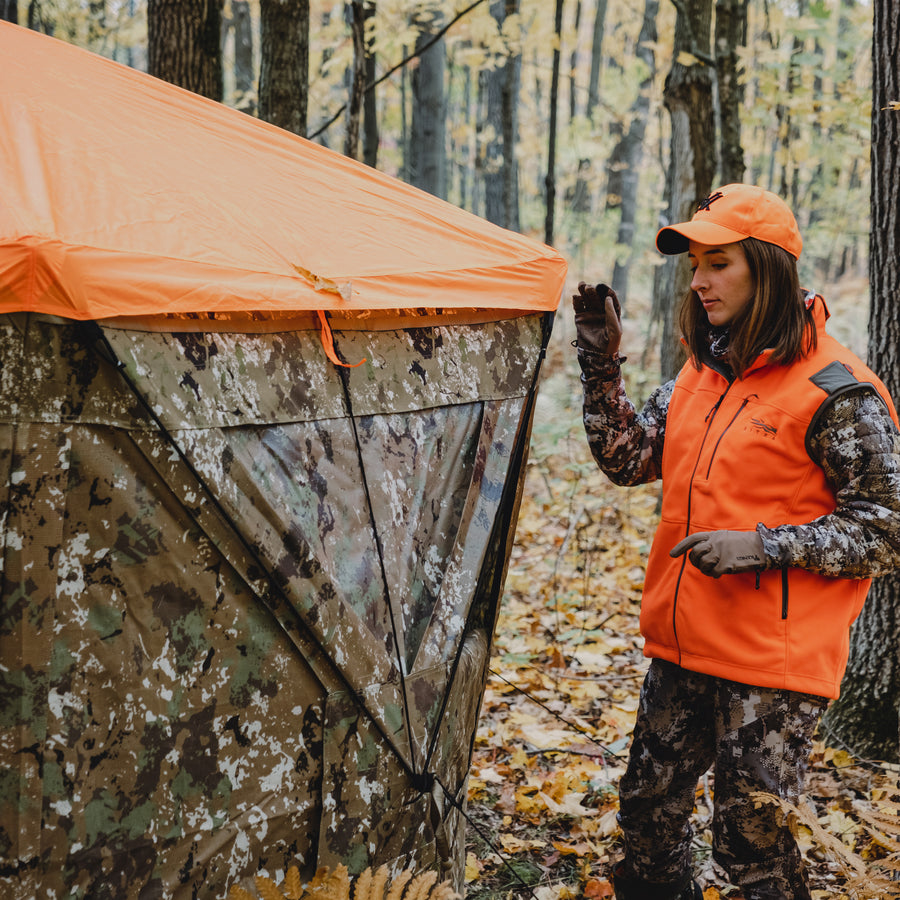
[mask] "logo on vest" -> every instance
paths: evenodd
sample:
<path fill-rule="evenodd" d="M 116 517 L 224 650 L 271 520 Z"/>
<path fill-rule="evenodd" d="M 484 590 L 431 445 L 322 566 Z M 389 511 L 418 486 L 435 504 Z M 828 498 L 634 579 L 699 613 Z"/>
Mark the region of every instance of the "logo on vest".
<path fill-rule="evenodd" d="M 771 425 L 759 418 L 751 417 L 749 426 L 746 426 L 746 429 L 754 432 L 769 440 L 775 440 L 778 430 L 776 426 Z"/>

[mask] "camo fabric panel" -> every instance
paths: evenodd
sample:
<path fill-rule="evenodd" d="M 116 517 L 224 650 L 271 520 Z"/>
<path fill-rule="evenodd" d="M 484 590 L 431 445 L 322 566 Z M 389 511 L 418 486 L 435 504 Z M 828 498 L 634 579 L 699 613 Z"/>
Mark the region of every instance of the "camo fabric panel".
<path fill-rule="evenodd" d="M 161 433 L 109 360 L 93 350 L 82 325 L 23 314 L 0 318 L 0 473 L 4 477 L 0 686 L 0 891 L 4 898 L 219 898 L 263 869 L 273 877 L 293 862 L 310 876 L 318 865 L 441 865 L 460 886 L 464 849 L 458 814 L 432 779 L 409 780 L 425 769 L 461 800 L 488 652 L 486 639 L 464 631 L 505 484 L 540 351 L 541 316 L 474 325 L 336 334 L 343 358 L 368 362 L 342 376 L 327 362 L 315 331 L 253 334 L 103 330 L 121 363 L 172 437 Z"/>

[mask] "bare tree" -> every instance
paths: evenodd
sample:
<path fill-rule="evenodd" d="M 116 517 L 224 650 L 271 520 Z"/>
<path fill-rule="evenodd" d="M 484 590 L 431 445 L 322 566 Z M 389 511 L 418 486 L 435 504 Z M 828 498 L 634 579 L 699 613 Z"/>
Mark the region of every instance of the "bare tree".
<path fill-rule="evenodd" d="M 370 32 L 369 23 L 373 22 L 376 11 L 376 0 L 367 0 L 364 9 L 364 68 L 366 89 L 363 102 L 363 161 L 372 167 L 377 165 L 378 150 L 380 141 L 380 134 L 377 109 L 377 98 L 375 86 L 376 78 L 376 60 L 374 35 Z"/>
<path fill-rule="evenodd" d="M 349 85 L 349 101 L 347 109 L 347 125 L 345 133 L 344 154 L 354 159 L 358 158 L 360 126 L 366 81 L 365 4 L 362 0 L 352 0 L 345 4 L 345 13 L 350 29 L 353 47 L 353 64 L 350 72 Z"/>
<path fill-rule="evenodd" d="M 486 129 L 493 137 L 486 142 L 483 164 L 485 195 L 485 217 L 490 221 L 513 230 L 519 230 L 518 169 L 515 152 L 517 137 L 517 108 L 520 61 L 519 55 L 510 52 L 495 66 L 480 73 L 482 89 L 486 102 Z M 491 12 L 501 28 L 505 18 L 518 10 L 518 0 L 492 0 Z"/>
<path fill-rule="evenodd" d="M 544 242 L 551 246 L 554 238 L 556 186 L 555 176 L 558 106 L 558 96 L 560 69 L 560 51 L 563 11 L 563 0 L 556 0 L 554 32 L 555 38 L 551 79 L 547 170 L 545 178 L 546 196 L 546 208 Z"/>
<path fill-rule="evenodd" d="M 592 118 L 594 112 L 599 102 L 599 91 L 602 61 L 602 46 L 605 29 L 605 23 L 607 8 L 607 0 L 597 0 L 592 37 L 591 57 L 586 114 L 588 119 Z"/>
<path fill-rule="evenodd" d="M 259 115 L 261 119 L 299 135 L 306 135 L 308 108 L 309 49 L 309 0 L 260 0 L 260 44 Z"/>
<path fill-rule="evenodd" d="M 611 284 L 622 303 L 626 303 L 637 212 L 639 180 L 644 147 L 644 138 L 650 103 L 650 91 L 655 72 L 655 58 L 653 47 L 657 39 L 656 21 L 659 9 L 659 0 L 646 0 L 636 55 L 645 65 L 646 73 L 639 87 L 638 95 L 631 107 L 628 130 L 622 132 L 620 139 L 613 151 L 608 182 L 608 208 L 619 209 L 620 219 L 616 245 L 629 249 L 617 252 Z"/>
<path fill-rule="evenodd" d="M 148 0 L 147 14 L 148 26 L 148 70 L 150 74 L 214 100 L 221 101 L 223 93 L 221 38 L 221 0 Z"/>
<path fill-rule="evenodd" d="M 671 119 L 670 156 L 666 182 L 667 222 L 683 221 L 692 215 L 697 205 L 710 191 L 716 168 L 713 86 L 714 62 L 710 53 L 712 0 L 677 0 L 673 63 L 664 86 L 664 102 Z M 674 331 L 674 307 L 689 285 L 688 270 L 680 257 L 672 257 L 659 267 L 654 282 L 653 317 L 662 324 L 661 347 L 661 370 L 664 379 L 673 378 L 681 364 L 682 354 L 677 336 Z"/>
<path fill-rule="evenodd" d="M 438 8 L 425 5 L 416 13 L 415 23 L 419 29 L 415 48 L 420 61 L 412 74 L 412 116 L 409 155 L 409 178 L 411 183 L 441 198 L 446 198 L 446 156 L 445 137 L 446 101 L 444 87 L 446 52 L 444 39 L 432 40 L 441 29 L 442 16 Z"/>
<path fill-rule="evenodd" d="M 715 62 L 717 78 L 720 131 L 720 155 L 721 183 L 726 184 L 744 181 L 745 166 L 741 136 L 741 113 L 745 93 L 739 76 L 738 47 L 746 45 L 747 33 L 747 10 L 748 0 L 717 0 L 715 24 Z"/>
<path fill-rule="evenodd" d="M 900 294 L 900 181 L 896 178 L 900 167 L 900 5 L 894 0 L 874 0 L 872 141 L 871 160 L 870 308 L 868 362 L 884 381 L 894 399 L 900 398 L 900 317 L 897 312 L 897 298 Z M 900 645 L 900 575 L 896 574 L 875 580 L 862 614 L 852 629 L 850 659 L 839 699 L 832 704 L 824 719 L 825 728 L 848 744 L 858 756 L 896 762 L 900 759 L 900 658 L 894 649 Z"/>
<path fill-rule="evenodd" d="M 251 114 L 255 113 L 257 104 L 254 95 L 253 32 L 249 0 L 232 0 L 231 7 L 234 38 L 234 71 L 236 99 L 235 107 Z"/>

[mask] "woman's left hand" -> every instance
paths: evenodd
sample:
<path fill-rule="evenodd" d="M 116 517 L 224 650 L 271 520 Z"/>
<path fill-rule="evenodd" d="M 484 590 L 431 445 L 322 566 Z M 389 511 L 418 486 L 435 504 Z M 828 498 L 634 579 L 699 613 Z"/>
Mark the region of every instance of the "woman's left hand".
<path fill-rule="evenodd" d="M 758 571 L 766 568 L 766 559 L 761 538 L 756 531 L 744 532 L 722 530 L 709 532 L 700 532 L 689 535 L 670 550 L 670 556 L 677 557 L 690 550 L 689 559 L 691 563 L 706 575 L 717 578 L 724 574 L 732 574 L 750 571 Z"/>

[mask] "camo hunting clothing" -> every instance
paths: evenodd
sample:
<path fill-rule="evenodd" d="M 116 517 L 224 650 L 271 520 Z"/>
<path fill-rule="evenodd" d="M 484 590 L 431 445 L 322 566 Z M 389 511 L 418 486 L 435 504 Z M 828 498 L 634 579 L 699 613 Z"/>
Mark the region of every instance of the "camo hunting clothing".
<path fill-rule="evenodd" d="M 661 884 L 677 882 L 690 871 L 690 819 L 698 779 L 711 765 L 714 770 L 714 856 L 748 900 L 806 900 L 809 896 L 795 842 L 771 805 L 754 806 L 748 794 L 761 790 L 794 802 L 801 794 L 811 735 L 828 700 L 806 688 L 787 690 L 785 683 L 756 687 L 753 676 L 761 678 L 758 658 L 768 645 L 749 642 L 745 658 L 756 659 L 743 684 L 727 673 L 703 674 L 660 659 L 653 659 L 643 690 L 628 770 L 620 785 L 621 824 L 625 838 L 624 876 Z M 864 579 L 896 569 L 900 563 L 900 433 L 883 399 L 873 386 L 853 386 L 826 399 L 815 418 L 805 446 L 834 498 L 834 509 L 803 524 L 756 526 L 766 554 L 766 569 L 803 569 L 814 574 L 855 580 L 847 584 L 849 593 Z M 638 412 L 625 394 L 619 360 L 578 348 L 584 394 L 584 424 L 594 459 L 615 484 L 632 485 L 663 478 L 663 452 L 675 380 L 658 387 Z M 705 637 L 709 651 L 730 659 L 729 629 L 721 625 Z M 749 601 L 759 602 L 751 573 L 745 576 Z M 695 579 L 693 585 L 716 595 L 718 582 L 709 578 L 707 588 Z M 807 658 L 802 655 L 790 661 L 801 673 Z M 704 621 L 692 623 L 692 634 L 704 632 Z M 772 623 L 773 641 L 777 639 L 777 618 Z M 702 486 L 709 495 L 711 479 Z"/>
<path fill-rule="evenodd" d="M 756 528 L 763 541 L 768 568 L 797 567 L 834 577 L 869 578 L 892 571 L 900 565 L 900 434 L 873 388 L 863 386 L 833 400 L 818 421 L 809 446 L 815 462 L 822 467 L 835 495 L 835 512 L 806 524 Z M 661 475 L 667 411 L 674 380 L 655 389 L 639 413 L 625 394 L 618 361 L 579 349 L 584 396 L 584 423 L 593 458 L 613 482 L 620 485 L 632 485 L 657 480 Z"/>
<path fill-rule="evenodd" d="M 624 836 L 626 876 L 657 882 L 675 882 L 691 869 L 691 819 L 698 780 L 711 766 L 714 771 L 713 856 L 748 900 L 810 900 L 797 844 L 773 803 L 754 804 L 749 796 L 755 791 L 766 792 L 796 804 L 800 796 L 813 732 L 827 700 L 817 696 L 775 689 L 763 689 L 688 671 L 664 660 L 652 660 L 643 685 L 628 768 L 620 783 L 620 825 Z"/>

